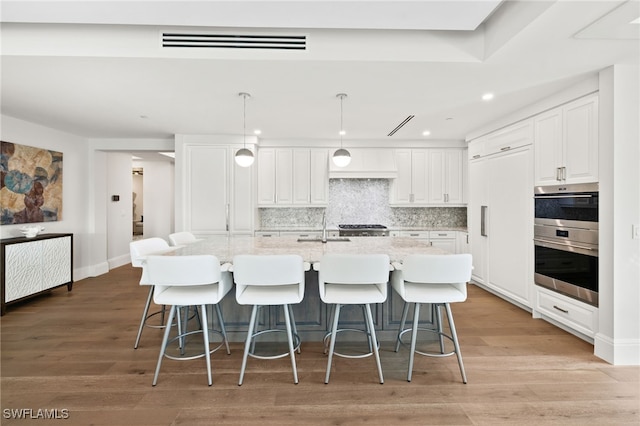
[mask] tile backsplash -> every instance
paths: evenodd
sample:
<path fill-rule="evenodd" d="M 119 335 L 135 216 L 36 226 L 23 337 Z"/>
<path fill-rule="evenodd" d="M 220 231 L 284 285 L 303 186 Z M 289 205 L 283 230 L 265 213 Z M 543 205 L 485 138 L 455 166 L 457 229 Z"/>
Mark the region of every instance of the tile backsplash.
<path fill-rule="evenodd" d="M 329 203 L 326 209 L 328 228 L 337 228 L 338 224 L 348 223 L 381 224 L 391 228 L 420 228 L 443 227 L 458 228 L 467 226 L 467 213 L 465 207 L 389 207 L 389 179 L 329 179 Z M 267 229 L 293 227 L 300 227 L 319 228 L 325 208 L 259 208 L 261 229 Z"/>

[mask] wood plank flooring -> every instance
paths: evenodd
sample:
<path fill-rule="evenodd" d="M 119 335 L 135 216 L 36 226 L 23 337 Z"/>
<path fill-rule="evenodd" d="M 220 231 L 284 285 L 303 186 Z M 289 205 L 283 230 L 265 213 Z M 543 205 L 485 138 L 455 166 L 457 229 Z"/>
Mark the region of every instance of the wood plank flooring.
<path fill-rule="evenodd" d="M 179 362 L 165 359 L 156 388 L 151 385 L 161 339 L 161 331 L 146 328 L 139 349 L 132 349 L 147 288 L 138 286 L 140 271 L 125 265 L 101 276 L 76 282 L 71 293 L 62 288 L 24 304 L 9 307 L 7 314 L 0 319 L 1 343 L 1 424 L 128 425 L 296 424 L 536 425 L 640 425 L 640 367 L 611 366 L 593 355 L 593 346 L 474 286 L 469 286 L 469 301 L 453 306 L 469 383 L 462 384 L 455 357 L 439 358 L 416 357 L 412 383 L 406 381 L 408 349 L 393 352 L 393 342 L 380 343 L 385 383 L 379 385 L 373 358 L 357 359 L 335 358 L 329 385 L 323 384 L 326 363 L 321 344 L 304 342 L 297 360 L 300 383 L 293 385 L 289 358 L 266 360 L 250 359 L 242 387 L 237 385 L 242 355 L 242 343 L 233 343 L 231 356 L 220 350 L 212 355 L 213 386 L 207 387 L 204 359 Z M 38 409 L 69 418 L 44 420 L 38 417 Z M 27 419 L 15 419 L 15 412 L 27 415 Z"/>

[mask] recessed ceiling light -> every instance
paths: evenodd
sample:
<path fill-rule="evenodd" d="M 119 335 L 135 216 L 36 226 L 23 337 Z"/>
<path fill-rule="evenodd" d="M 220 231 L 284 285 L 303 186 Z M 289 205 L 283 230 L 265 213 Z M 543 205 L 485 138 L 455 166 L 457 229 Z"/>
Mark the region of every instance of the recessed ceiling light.
<path fill-rule="evenodd" d="M 494 94 L 492 93 L 484 93 L 486 94 L 482 95 L 482 100 L 487 101 L 492 100 L 494 98 Z"/>
<path fill-rule="evenodd" d="M 143 160 L 143 158 L 133 155 L 132 156 L 132 160 Z"/>
<path fill-rule="evenodd" d="M 428 136 L 432 133 L 428 130 L 424 130 L 426 131 L 423 131 L 422 135 L 424 136 Z"/>
<path fill-rule="evenodd" d="M 255 129 L 254 132 L 255 135 L 259 135 L 261 134 L 261 130 L 259 129 Z"/>
<path fill-rule="evenodd" d="M 339 133 L 339 135 L 343 136 L 346 135 L 346 131 L 344 130 L 340 130 Z"/>
<path fill-rule="evenodd" d="M 159 154 L 163 155 L 168 157 L 175 158 L 175 153 L 173 152 L 159 152 Z"/>

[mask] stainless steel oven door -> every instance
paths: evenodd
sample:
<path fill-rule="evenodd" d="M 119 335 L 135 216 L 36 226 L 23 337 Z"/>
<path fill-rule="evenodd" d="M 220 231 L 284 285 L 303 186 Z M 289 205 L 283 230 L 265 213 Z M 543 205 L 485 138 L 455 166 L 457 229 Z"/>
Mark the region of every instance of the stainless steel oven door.
<path fill-rule="evenodd" d="M 598 253 L 597 248 L 583 246 L 579 244 L 572 244 L 568 242 L 559 242 L 551 241 L 541 238 L 534 238 L 535 256 L 535 269 L 534 280 L 536 284 L 566 295 L 594 306 L 598 307 Z"/>

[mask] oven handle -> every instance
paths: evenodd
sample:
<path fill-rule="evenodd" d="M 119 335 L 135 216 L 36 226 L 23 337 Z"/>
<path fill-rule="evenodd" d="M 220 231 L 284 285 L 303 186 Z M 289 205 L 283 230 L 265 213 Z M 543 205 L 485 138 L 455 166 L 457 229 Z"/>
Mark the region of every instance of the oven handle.
<path fill-rule="evenodd" d="M 591 198 L 594 196 L 591 194 L 565 194 L 561 195 L 535 195 L 534 199 L 556 199 L 575 198 Z"/>
<path fill-rule="evenodd" d="M 533 238 L 534 243 L 543 243 L 541 244 L 537 244 L 542 246 L 549 245 L 554 246 L 563 251 L 569 251 L 578 252 L 581 250 L 587 251 L 590 253 L 584 253 L 593 256 L 597 256 L 598 249 L 596 248 L 578 245 L 573 243 L 569 244 L 564 244 L 553 241 L 548 240 L 539 238 Z"/>

